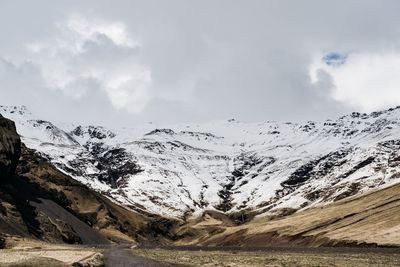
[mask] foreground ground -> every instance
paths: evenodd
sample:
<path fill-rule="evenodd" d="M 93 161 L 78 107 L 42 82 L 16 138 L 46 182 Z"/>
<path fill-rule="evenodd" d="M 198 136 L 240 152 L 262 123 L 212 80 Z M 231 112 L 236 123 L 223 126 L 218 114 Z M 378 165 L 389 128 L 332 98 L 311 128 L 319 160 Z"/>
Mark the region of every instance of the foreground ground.
<path fill-rule="evenodd" d="M 0 250 L 0 266 L 38 266 L 42 267 L 51 266 L 70 266 L 75 263 L 87 264 L 91 264 L 91 266 L 101 266 L 104 260 L 103 252 L 104 250 L 99 248 L 84 246 L 66 245 L 62 244 L 62 245 L 49 244 L 44 242 L 21 238 L 11 237 L 7 241 L 7 247 Z"/>
<path fill-rule="evenodd" d="M 114 267 L 129 267 L 133 266 L 148 267 L 156 267 L 163 266 L 161 267 L 181 266 L 173 263 L 162 262 L 158 262 L 145 257 L 133 255 L 130 250 L 131 246 L 129 245 L 120 245 L 118 246 L 114 246 L 108 249 L 105 253 L 105 266 Z"/>
<path fill-rule="evenodd" d="M 243 267 L 250 266 L 272 266 L 276 267 L 291 266 L 336 266 L 340 267 L 369 266 L 400 266 L 400 250 L 370 249 L 330 248 L 303 249 L 299 248 L 266 248 L 252 251 L 230 250 L 193 250 L 188 250 L 154 249 L 134 249 L 132 252 L 135 256 L 148 258 L 160 262 L 179 264 L 183 266 L 239 266 Z"/>
<path fill-rule="evenodd" d="M 156 262 L 148 258 L 138 257 L 131 253 L 132 244 L 118 245 L 98 245 L 92 246 L 56 244 L 51 244 L 35 240 L 17 237 L 8 236 L 5 249 L 0 249 L 0 267 L 6 266 L 21 267 L 64 267 L 68 266 L 89 267 L 100 267 L 104 266 L 117 267 L 129 267 L 134 266 L 147 267 L 170 266 L 177 266 L 176 264 Z"/>
<path fill-rule="evenodd" d="M 15 238 L 15 242 L 9 241 L 8 248 L 0 250 L 0 266 L 24 266 L 28 267 L 65 266 L 90 266 L 94 267 L 107 266 L 117 267 L 134 266 L 146 267 L 171 266 L 271 266 L 279 267 L 284 266 L 336 266 L 340 267 L 353 266 L 400 266 L 400 248 L 299 248 L 267 247 L 261 248 L 217 247 L 201 247 L 191 246 L 183 247 L 143 248 L 134 248 L 130 245 L 106 246 L 51 245 L 43 242 Z"/>

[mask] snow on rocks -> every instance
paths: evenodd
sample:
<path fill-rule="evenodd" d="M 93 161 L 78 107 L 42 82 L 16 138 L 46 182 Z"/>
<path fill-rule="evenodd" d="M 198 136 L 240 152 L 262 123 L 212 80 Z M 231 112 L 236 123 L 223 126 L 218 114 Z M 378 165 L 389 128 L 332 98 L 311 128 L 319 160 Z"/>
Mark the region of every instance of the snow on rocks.
<path fill-rule="evenodd" d="M 271 122 L 257 123 L 245 123 L 233 120 L 201 124 L 170 125 L 165 127 L 144 126 L 133 129 L 109 129 L 98 126 L 71 125 L 66 127 L 36 118 L 24 107 L 0 107 L 0 114 L 15 121 L 17 129 L 25 144 L 47 158 L 61 170 L 113 200 L 134 210 L 149 212 L 171 217 L 181 217 L 202 212 L 208 208 L 230 213 L 245 210 L 268 212 L 287 207 L 299 209 L 321 205 L 376 188 L 387 186 L 400 181 L 400 107 L 369 114 L 355 113 L 333 120 L 322 122 L 308 122 L 304 124 Z"/>

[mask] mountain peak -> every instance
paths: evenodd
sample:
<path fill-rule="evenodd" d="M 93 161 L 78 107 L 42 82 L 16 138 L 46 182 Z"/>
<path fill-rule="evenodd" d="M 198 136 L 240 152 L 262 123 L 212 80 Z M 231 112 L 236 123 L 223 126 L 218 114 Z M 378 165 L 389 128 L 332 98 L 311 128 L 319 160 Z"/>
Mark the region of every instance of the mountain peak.
<path fill-rule="evenodd" d="M 23 105 L 17 106 L 6 106 L 0 105 L 0 113 L 16 115 L 32 115 L 32 114 L 28 109 L 27 107 Z"/>

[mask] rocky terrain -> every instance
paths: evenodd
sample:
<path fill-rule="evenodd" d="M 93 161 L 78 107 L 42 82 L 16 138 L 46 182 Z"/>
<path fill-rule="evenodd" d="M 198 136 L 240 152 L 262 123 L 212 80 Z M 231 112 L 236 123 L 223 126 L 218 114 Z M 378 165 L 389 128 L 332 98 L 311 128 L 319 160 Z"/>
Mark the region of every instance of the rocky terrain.
<path fill-rule="evenodd" d="M 400 107 L 369 114 L 355 113 L 333 120 L 322 122 L 309 122 L 302 124 L 273 122 L 247 123 L 232 120 L 203 124 L 156 126 L 150 124 L 135 128 L 108 129 L 98 126 L 85 126 L 45 121 L 37 118 L 24 107 L 2 107 L 0 113 L 14 120 L 23 141 L 27 147 L 34 150 L 53 164 L 61 171 L 109 198 L 116 203 L 143 214 L 150 213 L 181 219 L 199 215 L 208 210 L 213 210 L 229 214 L 239 222 L 247 220 L 256 214 L 268 214 L 288 212 L 326 204 L 354 195 L 365 193 L 372 189 L 382 188 L 399 182 L 400 174 L 400 126 Z"/>
<path fill-rule="evenodd" d="M 49 162 L 21 143 L 13 122 L 0 116 L 0 243 L 2 247 L 6 246 L 8 237 L 15 236 L 40 240 L 52 243 L 87 244 L 108 244 L 112 242 L 125 242 L 134 243 L 157 239 L 160 231 L 157 225 L 160 219 L 156 216 L 149 217 L 128 210 L 117 205 L 105 197 L 60 171 Z"/>

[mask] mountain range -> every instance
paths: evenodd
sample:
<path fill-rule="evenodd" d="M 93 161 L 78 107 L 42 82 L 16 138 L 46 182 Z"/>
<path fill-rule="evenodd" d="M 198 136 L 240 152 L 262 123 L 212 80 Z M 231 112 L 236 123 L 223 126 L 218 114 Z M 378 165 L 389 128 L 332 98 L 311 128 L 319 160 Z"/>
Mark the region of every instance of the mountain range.
<path fill-rule="evenodd" d="M 155 214 L 166 218 L 182 220 L 199 216 L 206 211 L 220 212 L 228 215 L 239 223 L 247 221 L 256 216 L 290 213 L 324 205 L 352 196 L 387 187 L 400 182 L 400 107 L 368 114 L 355 112 L 337 119 L 320 122 L 294 123 L 269 121 L 257 123 L 240 122 L 233 119 L 202 124 L 154 125 L 150 123 L 139 127 L 113 129 L 92 125 L 77 125 L 61 122 L 51 122 L 38 118 L 23 106 L 0 106 L 0 114 L 13 120 L 24 144 L 52 164 L 60 171 L 127 209 L 143 214 Z"/>

